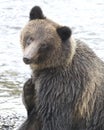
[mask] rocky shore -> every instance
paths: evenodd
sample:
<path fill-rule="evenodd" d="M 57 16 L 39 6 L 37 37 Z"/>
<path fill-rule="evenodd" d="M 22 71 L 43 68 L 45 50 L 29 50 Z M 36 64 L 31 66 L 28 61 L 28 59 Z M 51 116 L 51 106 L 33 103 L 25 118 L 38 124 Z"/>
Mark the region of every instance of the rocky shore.
<path fill-rule="evenodd" d="M 26 118 L 26 117 L 20 115 L 16 113 L 8 113 L 7 115 L 7 112 L 4 116 L 4 114 L 2 115 L 1 113 L 0 118 L 0 130 L 17 130 L 18 127 L 19 129 L 19 127 Z"/>

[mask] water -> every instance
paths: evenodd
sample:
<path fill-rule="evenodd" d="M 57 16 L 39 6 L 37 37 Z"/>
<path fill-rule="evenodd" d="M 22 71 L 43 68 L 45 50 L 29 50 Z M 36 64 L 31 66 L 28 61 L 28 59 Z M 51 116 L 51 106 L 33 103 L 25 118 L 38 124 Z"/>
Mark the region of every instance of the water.
<path fill-rule="evenodd" d="M 60 24 L 69 26 L 72 28 L 74 37 L 78 38 L 86 42 L 95 52 L 103 61 L 104 59 L 104 0 L 59 0 L 61 1 L 53 0 L 0 0 L 0 120 L 1 126 L 4 122 L 4 127 L 0 129 L 4 129 L 5 126 L 5 130 L 15 129 L 21 121 L 22 120 L 26 117 L 26 112 L 24 106 L 23 106 L 21 97 L 22 89 L 23 84 L 30 75 L 30 71 L 29 67 L 25 65 L 22 61 L 22 50 L 20 46 L 19 35 L 20 37 L 20 32 L 21 28 L 25 25 L 28 20 L 28 15 L 31 8 L 35 5 L 39 5 L 43 8 L 44 13 L 48 18 L 52 19 Z M 8 127 L 7 120 L 6 122 L 5 118 L 9 121 L 9 125 L 13 126 L 12 127 Z M 12 119 L 9 117 L 13 117 L 14 120 L 10 120 Z"/>

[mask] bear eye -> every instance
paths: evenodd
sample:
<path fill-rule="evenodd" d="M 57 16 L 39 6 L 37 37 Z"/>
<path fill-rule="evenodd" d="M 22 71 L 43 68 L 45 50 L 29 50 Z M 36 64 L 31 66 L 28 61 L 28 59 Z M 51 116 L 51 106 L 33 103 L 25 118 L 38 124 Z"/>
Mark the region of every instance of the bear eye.
<path fill-rule="evenodd" d="M 27 45 L 29 46 L 34 40 L 34 38 L 33 37 L 29 37 L 28 39 L 27 37 L 26 44 Z"/>
<path fill-rule="evenodd" d="M 48 44 L 41 44 L 39 51 L 41 51 L 41 52 L 49 49 L 50 48 Z"/>
<path fill-rule="evenodd" d="M 48 44 L 43 44 L 42 43 L 41 48 L 46 49 L 48 46 Z"/>

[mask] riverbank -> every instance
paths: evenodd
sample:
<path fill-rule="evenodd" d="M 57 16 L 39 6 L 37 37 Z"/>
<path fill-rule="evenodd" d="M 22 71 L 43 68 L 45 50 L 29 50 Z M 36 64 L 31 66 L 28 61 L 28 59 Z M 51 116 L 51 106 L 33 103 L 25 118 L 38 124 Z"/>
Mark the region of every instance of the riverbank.
<path fill-rule="evenodd" d="M 3 113 L 3 115 L 0 115 L 0 130 L 16 130 L 22 123 L 25 119 L 25 117 L 24 116 L 17 114 L 19 113 L 13 113 L 11 110 L 11 112 L 7 114 Z"/>

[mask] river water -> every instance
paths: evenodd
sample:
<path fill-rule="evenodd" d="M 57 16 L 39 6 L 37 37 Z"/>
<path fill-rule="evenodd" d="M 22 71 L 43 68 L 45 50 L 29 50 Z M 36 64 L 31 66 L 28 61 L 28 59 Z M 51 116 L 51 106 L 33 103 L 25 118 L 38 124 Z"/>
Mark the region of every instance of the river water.
<path fill-rule="evenodd" d="M 104 59 L 104 0 L 59 0 L 61 1 L 55 0 L 0 0 L 0 130 L 13 130 L 20 125 L 23 120 L 24 120 L 26 116 L 26 112 L 24 107 L 22 103 L 22 88 L 23 84 L 30 75 L 30 71 L 29 67 L 24 64 L 22 60 L 22 50 L 20 46 L 20 40 L 19 42 L 20 32 L 21 28 L 25 25 L 28 20 L 28 15 L 30 10 L 34 5 L 38 5 L 42 7 L 43 10 L 45 15 L 49 18 L 63 25 L 66 25 L 71 27 L 73 32 L 74 37 L 81 39 L 81 40 L 86 42 L 95 52 L 103 61 Z"/>

